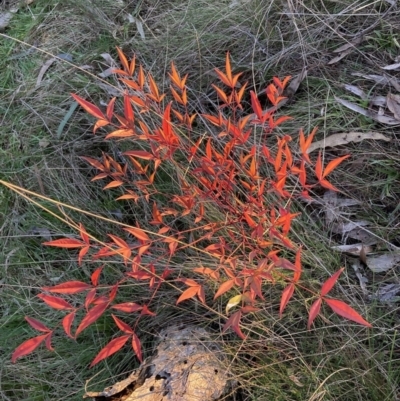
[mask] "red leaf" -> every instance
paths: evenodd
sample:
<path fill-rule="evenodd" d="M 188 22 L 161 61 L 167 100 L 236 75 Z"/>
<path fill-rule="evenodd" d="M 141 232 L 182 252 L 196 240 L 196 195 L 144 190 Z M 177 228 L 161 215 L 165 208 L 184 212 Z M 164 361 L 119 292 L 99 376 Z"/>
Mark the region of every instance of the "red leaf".
<path fill-rule="evenodd" d="M 340 190 L 331 184 L 331 183 L 324 179 L 323 178 L 320 182 L 319 180 L 319 184 L 325 188 L 333 191 L 340 192 Z"/>
<path fill-rule="evenodd" d="M 321 152 L 319 152 L 318 158 L 315 167 L 315 173 L 319 181 L 323 180 L 322 179 L 322 165 Z"/>
<path fill-rule="evenodd" d="M 91 281 L 93 286 L 97 286 L 99 281 L 99 277 L 101 273 L 104 266 L 101 266 L 94 271 L 91 276 Z"/>
<path fill-rule="evenodd" d="M 147 305 L 144 305 L 141 312 L 141 315 L 143 315 L 156 316 L 156 313 L 153 312 L 148 309 Z"/>
<path fill-rule="evenodd" d="M 110 308 L 115 309 L 124 312 L 130 313 L 135 312 L 142 310 L 142 306 L 137 304 L 133 302 L 125 302 L 127 303 L 122 303 L 114 305 Z"/>
<path fill-rule="evenodd" d="M 353 321 L 360 324 L 371 328 L 372 326 L 370 323 L 363 319 L 361 315 L 360 315 L 352 308 L 344 302 L 336 299 L 328 299 L 324 298 L 324 300 L 330 307 L 335 313 L 345 318 Z"/>
<path fill-rule="evenodd" d="M 53 332 L 52 332 L 48 333 L 48 334 L 45 340 L 45 342 L 46 348 L 50 351 L 54 351 L 54 349 L 51 344 L 51 341 Z"/>
<path fill-rule="evenodd" d="M 135 135 L 135 133 L 133 129 L 118 129 L 106 135 L 105 139 L 116 138 L 124 138 L 131 137 Z"/>
<path fill-rule="evenodd" d="M 51 330 L 44 325 L 44 324 L 37 320 L 33 318 L 26 316 L 25 319 L 33 328 L 39 331 L 46 332 L 50 332 Z"/>
<path fill-rule="evenodd" d="M 137 334 L 133 334 L 132 341 L 132 347 L 136 355 L 140 362 L 142 362 L 143 361 L 142 357 L 141 344 L 139 338 L 135 335 Z"/>
<path fill-rule="evenodd" d="M 117 48 L 117 52 L 122 65 L 125 71 L 125 72 L 129 74 L 130 70 L 128 61 L 122 50 L 118 47 Z"/>
<path fill-rule="evenodd" d="M 320 311 L 322 300 L 321 298 L 318 298 L 312 305 L 310 309 L 308 322 L 307 329 L 309 330 L 313 322 L 319 313 Z"/>
<path fill-rule="evenodd" d="M 227 104 L 229 103 L 227 96 L 223 90 L 216 86 L 217 85 L 212 84 L 212 86 L 215 90 L 221 99 Z"/>
<path fill-rule="evenodd" d="M 281 299 L 280 308 L 280 317 L 281 319 L 284 310 L 292 296 L 294 292 L 295 286 L 294 284 L 290 284 L 283 290 Z"/>
<path fill-rule="evenodd" d="M 195 281 L 196 280 L 186 278 L 182 278 L 178 280 L 180 281 L 187 285 L 191 287 L 196 287 L 200 285 Z"/>
<path fill-rule="evenodd" d="M 70 93 L 72 94 L 71 95 L 86 112 L 99 119 L 106 120 L 106 118 L 99 108 L 91 103 L 87 101 L 75 94 Z"/>
<path fill-rule="evenodd" d="M 240 338 L 244 339 L 246 338 L 244 334 L 242 332 L 239 325 L 242 314 L 242 312 L 241 311 L 237 311 L 232 315 L 230 317 L 225 324 L 223 328 L 223 334 L 230 326 L 237 333 Z"/>
<path fill-rule="evenodd" d="M 170 102 L 165 109 L 163 117 L 162 126 L 162 128 L 166 138 L 170 138 L 171 136 L 172 129 L 171 124 L 171 119 L 170 115 L 171 107 L 171 102 Z"/>
<path fill-rule="evenodd" d="M 214 296 L 214 300 L 223 294 L 228 291 L 233 287 L 234 283 L 234 278 L 223 283 L 219 288 L 217 292 Z"/>
<path fill-rule="evenodd" d="M 150 239 L 146 233 L 142 230 L 140 228 L 134 227 L 130 227 L 128 228 L 124 228 L 125 231 L 127 231 L 138 239 L 142 241 L 150 241 Z"/>
<path fill-rule="evenodd" d="M 120 186 L 124 184 L 124 182 L 119 180 L 114 180 L 110 182 L 110 183 L 103 187 L 103 190 L 108 189 L 115 188 Z"/>
<path fill-rule="evenodd" d="M 66 310 L 70 310 L 74 309 L 68 302 L 61 298 L 48 295 L 44 294 L 40 294 L 39 293 L 38 298 L 42 299 L 46 304 L 55 309 Z"/>
<path fill-rule="evenodd" d="M 113 114 L 114 110 L 114 106 L 116 98 L 112 98 L 110 102 L 108 103 L 106 111 L 107 117 L 109 121 L 111 121 Z"/>
<path fill-rule="evenodd" d="M 73 294 L 77 293 L 82 292 L 91 288 L 92 287 L 88 284 L 83 282 L 77 281 L 70 281 L 51 287 L 43 287 L 42 290 L 54 293 Z"/>
<path fill-rule="evenodd" d="M 97 292 L 96 288 L 92 288 L 87 294 L 84 303 L 84 307 L 88 310 L 90 305 L 93 303 L 94 303 L 95 297 L 96 299 Z"/>
<path fill-rule="evenodd" d="M 250 91 L 251 98 L 251 102 L 252 108 L 254 112 L 260 121 L 262 120 L 262 109 L 259 101 L 254 91 Z"/>
<path fill-rule="evenodd" d="M 92 308 L 86 315 L 82 320 L 76 331 L 75 336 L 75 338 L 86 328 L 97 320 L 105 311 L 108 305 L 108 302 L 104 302 L 102 303 L 97 305 Z"/>
<path fill-rule="evenodd" d="M 71 333 L 71 326 L 74 320 L 76 314 L 75 310 L 74 312 L 70 313 L 63 318 L 62 323 L 63 328 L 66 333 L 70 338 L 74 338 L 72 334 Z"/>
<path fill-rule="evenodd" d="M 86 230 L 81 222 L 79 226 L 80 230 L 80 235 L 82 239 L 85 243 L 86 245 L 90 245 L 89 237 Z"/>
<path fill-rule="evenodd" d="M 296 270 L 294 274 L 293 281 L 295 283 L 299 281 L 301 274 L 302 269 L 301 262 L 301 248 L 298 248 L 300 249 L 296 252 L 295 263 Z"/>
<path fill-rule="evenodd" d="M 94 159 L 88 157 L 82 156 L 81 155 L 81 159 L 85 160 L 86 161 L 90 164 L 97 169 L 101 171 L 104 171 L 104 166 L 98 161 Z"/>
<path fill-rule="evenodd" d="M 127 324 L 114 315 L 112 313 L 112 316 L 116 324 L 120 330 L 128 334 L 133 334 L 133 331 L 128 324 Z"/>
<path fill-rule="evenodd" d="M 328 279 L 326 280 L 321 289 L 320 293 L 322 297 L 328 294 L 338 279 L 341 273 L 343 272 L 344 268 L 341 268 Z"/>
<path fill-rule="evenodd" d="M 79 253 L 78 258 L 78 262 L 79 266 L 81 266 L 83 257 L 86 255 L 90 248 L 90 246 L 85 246 L 87 247 L 82 248 Z"/>
<path fill-rule="evenodd" d="M 203 286 L 200 285 L 198 289 L 197 295 L 200 301 L 204 304 L 206 303 L 205 296 L 205 292 Z"/>
<path fill-rule="evenodd" d="M 98 120 L 95 124 L 93 129 L 93 133 L 96 133 L 97 130 L 102 127 L 109 125 L 109 121 L 107 120 Z"/>
<path fill-rule="evenodd" d="M 95 358 L 90 365 L 90 369 L 92 367 L 102 360 L 110 356 L 120 350 L 125 344 L 130 337 L 130 335 L 126 335 L 119 337 L 112 340 L 101 350 Z"/>
<path fill-rule="evenodd" d="M 132 151 L 127 151 L 122 154 L 139 158 L 146 160 L 154 160 L 155 158 L 152 154 L 146 151 L 136 150 L 130 150 Z"/>
<path fill-rule="evenodd" d="M 227 77 L 223 72 L 216 68 L 215 67 L 215 71 L 222 82 L 229 87 L 231 87 L 231 83 L 229 79 Z"/>
<path fill-rule="evenodd" d="M 199 286 L 192 286 L 194 287 L 190 287 L 181 294 L 176 303 L 177 304 L 178 304 L 183 301 L 191 298 L 195 296 L 197 293 L 199 289 Z"/>
<path fill-rule="evenodd" d="M 128 95 L 124 95 L 124 116 L 128 121 L 130 124 L 130 126 L 132 126 L 134 122 L 134 114 L 130 98 Z"/>
<path fill-rule="evenodd" d="M 109 301 L 110 302 L 114 300 L 117 294 L 118 288 L 118 283 L 114 285 L 111 289 L 110 294 L 108 299 Z"/>
<path fill-rule="evenodd" d="M 300 135 L 299 139 L 302 156 L 304 161 L 310 164 L 311 164 L 311 162 L 308 155 L 308 150 L 316 133 L 318 128 L 314 128 L 313 130 L 308 137 L 306 141 L 303 130 L 301 128 L 299 135 Z"/>
<path fill-rule="evenodd" d="M 324 178 L 329 174 L 343 161 L 349 157 L 351 156 L 349 155 L 345 155 L 347 156 L 340 157 L 335 159 L 328 163 L 328 164 L 326 167 L 322 176 L 322 178 Z"/>
<path fill-rule="evenodd" d="M 76 248 L 85 247 L 86 245 L 85 243 L 79 240 L 68 238 L 64 238 L 56 240 L 45 242 L 42 244 L 48 246 L 53 246 L 63 248 Z"/>
<path fill-rule="evenodd" d="M 16 359 L 29 354 L 35 350 L 40 344 L 42 342 L 47 338 L 48 334 L 48 333 L 41 335 L 30 339 L 24 342 L 16 348 L 12 355 L 11 359 L 13 363 L 15 363 Z"/>

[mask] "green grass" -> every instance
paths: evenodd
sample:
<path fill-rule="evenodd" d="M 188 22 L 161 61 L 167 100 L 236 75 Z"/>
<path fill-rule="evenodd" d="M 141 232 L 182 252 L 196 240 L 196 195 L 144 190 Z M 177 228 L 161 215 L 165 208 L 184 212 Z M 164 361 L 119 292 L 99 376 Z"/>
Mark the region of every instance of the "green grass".
<path fill-rule="evenodd" d="M 335 56 L 331 51 L 347 42 L 349 36 L 372 25 L 389 5 L 385 2 L 343 1 L 266 2 L 261 0 L 212 2 L 203 0 L 152 2 L 146 0 L 127 5 L 114 1 L 102 1 L 95 5 L 82 1 L 35 0 L 31 5 L 21 8 L 1 37 L 0 48 L 0 178 L 42 195 L 112 219 L 121 218 L 123 222 L 135 219 L 145 226 L 142 216 L 150 213 L 141 204 L 130 206 L 114 200 L 115 192 L 101 190 L 101 182 L 90 183 L 91 171 L 79 156 L 99 157 L 102 152 L 118 152 L 118 145 L 103 142 L 92 134 L 92 119 L 78 108 L 68 118 L 73 92 L 96 103 L 108 101 L 111 96 L 99 84 L 98 74 L 108 68 L 100 53 L 108 53 L 116 59 L 116 44 L 137 58 L 162 86 L 172 60 L 183 75 L 188 72 L 194 111 L 209 114 L 216 99 L 209 87 L 216 79 L 213 69 L 224 65 L 226 51 L 230 50 L 234 71 L 241 71 L 251 87 L 259 91 L 275 76 L 297 75 L 306 64 L 309 73 L 293 98 L 280 112 L 295 117 L 280 130 L 296 138 L 300 125 L 307 130 L 319 125 L 316 141 L 337 132 L 376 130 L 395 139 L 397 128 L 378 124 L 343 107 L 335 101 L 334 95 L 359 103 L 342 88 L 345 83 L 357 85 L 367 93 L 385 95 L 392 89 L 352 75 L 356 72 L 375 74 L 398 54 L 399 30 L 396 16 L 392 13 L 379 23 L 355 51 L 336 64 L 326 64 Z M 363 295 L 352 267 L 353 258 L 331 250 L 338 240 L 324 223 L 324 215 L 319 204 L 299 204 L 295 206 L 303 214 L 295 224 L 296 241 L 303 244 L 307 276 L 316 287 L 341 266 L 347 266 L 335 296 L 350 303 L 373 324 L 374 328 L 368 331 L 324 311 L 324 318 L 317 318 L 313 331 L 305 331 L 308 300 L 300 297 L 289 305 L 282 320 L 277 319 L 281 288 L 265 286 L 266 302 L 252 320 L 244 320 L 244 327 L 253 334 L 243 345 L 234 335 L 219 336 L 239 381 L 243 400 L 397 400 L 400 381 L 399 305 L 370 301 Z M 48 309 L 36 296 L 40 288 L 69 280 L 86 280 L 91 272 L 86 266 L 77 267 L 75 253 L 42 246 L 45 241 L 76 233 L 58 219 L 2 185 L 0 191 L 0 238 L 2 245 L 0 256 L 0 400 L 79 400 L 84 393 L 86 380 L 90 380 L 89 390 L 99 390 L 119 380 L 136 365 L 131 353 L 122 351 L 88 371 L 88 364 L 116 331 L 110 319 L 104 318 L 89 328 L 74 342 L 58 331 L 52 341 L 56 351 L 51 353 L 43 347 L 14 364 L 10 363 L 12 351 L 23 341 L 35 335 L 24 319 L 25 314 L 37 318 L 50 326 L 64 315 Z M 326 156 L 350 153 L 352 157 L 332 175 L 332 183 L 343 191 L 343 196 L 359 200 L 363 203 L 351 211 L 353 220 L 367 219 L 372 223 L 371 230 L 380 237 L 380 252 L 386 252 L 391 244 L 400 247 L 399 210 L 399 148 L 395 140 L 391 143 L 367 141 L 324 150 Z M 221 319 L 190 305 L 175 307 L 176 292 L 167 289 L 157 294 L 153 304 L 159 316 L 145 319 L 141 334 L 146 356 L 150 355 L 154 336 L 169 317 L 185 318 L 219 331 Z M 105 242 L 108 231 L 118 235 L 120 228 L 108 221 L 100 220 L 63 208 L 68 217 L 84 224 L 87 230 Z M 369 295 L 385 284 L 398 283 L 399 276 L 395 269 L 375 275 L 366 268 Z M 121 289 L 120 299 L 139 300 L 149 295 L 145 287 L 135 286 Z M 41 68 L 51 57 L 67 53 L 72 57 L 72 64 L 57 60 L 46 72 L 38 88 L 36 82 Z M 111 282 L 119 273 L 122 265 L 110 262 L 106 268 L 105 282 Z M 141 38 L 135 24 L 129 24 L 124 15 L 129 12 L 143 22 L 145 41 Z M 198 254 L 190 251 L 183 267 L 176 261 L 175 269 L 189 269 L 198 263 Z M 34 199 L 62 217 L 62 212 L 46 200 Z M 212 306 L 223 311 L 225 304 L 222 300 Z M 174 187 L 174 176 L 165 187 Z M 57 133 L 62 121 L 65 127 Z"/>

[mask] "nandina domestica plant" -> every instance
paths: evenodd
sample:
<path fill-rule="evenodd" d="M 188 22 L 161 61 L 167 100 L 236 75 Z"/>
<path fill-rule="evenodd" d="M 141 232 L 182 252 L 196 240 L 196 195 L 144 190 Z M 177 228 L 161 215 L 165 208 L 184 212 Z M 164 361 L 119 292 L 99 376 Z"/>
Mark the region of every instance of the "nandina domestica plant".
<path fill-rule="evenodd" d="M 71 281 L 42 289 L 39 298 L 50 307 L 66 313 L 53 330 L 29 316 L 26 321 L 41 334 L 22 343 L 11 356 L 13 361 L 32 352 L 43 342 L 51 350 L 51 337 L 58 325 L 73 339 L 108 311 L 130 314 L 153 315 L 152 299 L 162 285 L 172 285 L 176 292 L 176 304 L 194 299 L 212 312 L 211 302 L 229 292 L 237 293 L 227 301 L 224 332 L 231 328 L 242 339 L 247 338 L 241 327 L 242 316 L 257 312 L 263 300 L 263 287 L 265 283 L 284 286 L 280 301 L 280 317 L 296 291 L 308 291 L 314 299 L 308 314 L 308 330 L 312 325 L 324 302 L 338 315 L 368 327 L 372 326 L 346 303 L 328 296 L 343 270 L 339 270 L 326 280 L 318 293 L 300 282 L 302 271 L 302 248 L 291 240 L 292 221 L 299 215 L 291 210 L 291 204 L 298 198 L 310 198 L 309 190 L 317 186 L 337 191 L 326 177 L 349 156 L 338 157 L 325 166 L 320 152 L 314 166 L 308 154 L 316 129 L 307 136 L 299 130 L 299 152 L 294 151 L 290 135 L 272 135 L 275 129 L 291 117 L 286 116 L 276 117 L 276 112 L 284 98 L 283 92 L 291 77 L 281 80 L 275 77 L 265 90 L 271 107 L 264 111 L 256 93 L 250 90 L 249 105 L 243 100 L 248 96 L 247 85 L 239 82 L 240 74 L 233 75 L 228 53 L 226 57 L 225 72 L 215 69 L 221 85 L 213 85 L 220 105 L 214 114 L 195 114 L 188 96 L 187 75 L 182 78 L 172 62 L 171 67 L 169 93 L 162 93 L 151 74 L 136 66 L 135 58 L 129 61 L 121 50 L 117 49 L 122 67 L 113 71 L 125 87 L 120 112 L 116 111 L 119 100 L 113 97 L 104 110 L 76 95 L 72 95 L 82 108 L 96 119 L 93 131 L 106 130 L 104 139 L 123 142 L 124 149 L 117 158 L 105 153 L 101 159 L 82 157 L 98 171 L 91 181 L 106 180 L 104 189 L 120 191 L 117 199 L 126 202 L 144 202 L 151 206 L 151 221 L 147 222 L 152 229 L 124 224 L 125 238 L 109 233 L 109 242 L 102 245 L 95 241 L 82 224 L 76 226 L 80 238 L 63 238 L 44 243 L 49 246 L 79 250 L 78 264 L 105 261 L 112 257 L 121 258 L 127 269 L 116 283 L 101 284 L 104 265 L 94 268 L 89 282 Z M 138 359 L 142 361 L 141 342 L 134 328 L 112 313 L 116 327 L 124 334 L 111 340 L 92 361 L 91 367 L 121 349 L 129 340 Z M 150 293 L 148 303 L 130 299 L 117 303 L 115 299 L 122 284 L 131 281 L 148 282 Z M 168 267 L 168 262 L 189 249 L 205 255 L 203 263 L 183 275 Z M 180 187 L 167 190 L 159 183 L 158 176 L 165 166 Z M 63 296 L 85 293 L 81 303 L 70 304 Z M 188 229 L 173 223 L 179 218 L 186 218 Z M 315 178 L 309 179 L 311 172 Z"/>

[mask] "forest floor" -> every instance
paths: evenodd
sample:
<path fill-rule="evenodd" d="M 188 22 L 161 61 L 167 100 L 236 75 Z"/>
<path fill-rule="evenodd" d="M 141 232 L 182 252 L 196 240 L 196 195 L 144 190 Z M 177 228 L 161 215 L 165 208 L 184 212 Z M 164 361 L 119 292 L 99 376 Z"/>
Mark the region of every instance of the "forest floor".
<path fill-rule="evenodd" d="M 296 223 L 296 241 L 308 249 L 308 265 L 313 267 L 313 280 L 321 282 L 343 265 L 346 269 L 337 292 L 374 326 L 371 330 L 342 319 L 321 319 L 312 330 L 306 331 L 306 313 L 297 311 L 296 303 L 279 319 L 280 298 L 268 293 L 264 309 L 251 324 L 260 337 L 243 341 L 232 335 L 221 341 L 232 360 L 232 368 L 241 386 L 239 400 L 378 401 L 400 400 L 400 105 L 400 9 L 396 0 L 220 0 L 136 0 L 36 0 L 0 6 L 0 179 L 38 194 L 120 222 L 128 218 L 130 211 L 98 182 L 91 183 L 88 168 L 80 156 L 100 157 L 102 152 L 115 152 L 115 144 L 107 144 L 92 134 L 93 120 L 79 109 L 69 93 L 75 93 L 91 102 L 104 105 L 112 97 L 121 95 L 101 76 L 117 58 L 116 45 L 138 60 L 163 88 L 172 60 L 182 75 L 189 74 L 190 93 L 200 111 L 212 107 L 212 84 L 216 82 L 215 68 L 224 68 L 226 52 L 230 52 L 232 67 L 258 94 L 275 77 L 303 75 L 298 87 L 279 113 L 293 117 L 278 130 L 296 138 L 301 127 L 307 132 L 319 126 L 315 139 L 324 157 L 352 156 L 331 175 L 331 182 L 341 191 L 336 197 L 324 189 L 314 194 L 316 203 L 295 205 L 302 213 Z M 75 341 L 60 335 L 53 338 L 55 353 L 40 346 L 32 355 L 11 363 L 11 355 L 18 345 L 35 334 L 23 317 L 28 315 L 49 324 L 60 315 L 37 298 L 38 289 L 68 280 L 79 280 L 90 275 L 86 267 L 78 267 L 75 252 L 42 246 L 45 241 L 74 234 L 68 226 L 40 207 L 39 203 L 56 212 L 48 202 L 32 197 L 37 204 L 0 184 L 0 400 L 81 400 L 86 388 L 97 391 L 125 377 L 134 367 L 131 354 L 117 353 L 89 371 L 88 365 L 116 331 L 107 318 L 89 328 Z M 170 317 L 188 316 L 166 292 L 158 301 L 157 317 L 146 320 L 141 337 L 145 355 L 151 355 L 153 336 Z M 99 235 L 113 231 L 112 223 L 71 212 L 71 217 Z M 195 313 L 187 319 L 207 325 L 208 318 Z M 317 151 L 309 154 L 316 160 Z"/>

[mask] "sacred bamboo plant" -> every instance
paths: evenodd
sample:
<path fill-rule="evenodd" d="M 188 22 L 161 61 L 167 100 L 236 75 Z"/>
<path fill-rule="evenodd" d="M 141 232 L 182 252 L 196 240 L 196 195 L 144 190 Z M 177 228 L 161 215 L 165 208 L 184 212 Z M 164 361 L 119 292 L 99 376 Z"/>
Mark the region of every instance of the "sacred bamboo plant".
<path fill-rule="evenodd" d="M 119 191 L 117 199 L 124 202 L 146 202 L 151 206 L 152 216 L 146 227 L 125 225 L 126 236 L 122 237 L 108 233 L 109 242 L 102 245 L 92 239 L 82 224 L 77 225 L 79 237 L 48 241 L 45 245 L 62 248 L 79 249 L 78 265 L 120 258 L 126 268 L 120 280 L 114 283 L 102 283 L 103 266 L 93 267 L 90 282 L 70 281 L 43 289 L 38 297 L 50 307 L 65 313 L 52 329 L 32 317 L 26 317 L 27 322 L 41 334 L 22 343 L 11 356 L 13 361 L 32 352 L 43 342 L 50 351 L 53 332 L 60 326 L 73 339 L 107 312 L 137 314 L 137 323 L 142 315 L 155 315 L 151 302 L 161 285 L 173 286 L 176 292 L 176 304 L 195 298 L 210 311 L 212 302 L 226 293 L 236 294 L 227 301 L 224 332 L 231 328 L 242 339 L 251 334 L 242 332 L 241 317 L 256 313 L 264 300 L 263 293 L 266 284 L 283 286 L 279 312 L 281 316 L 295 291 L 307 291 L 314 301 L 309 307 L 307 328 L 311 327 L 324 302 L 337 314 L 367 327 L 372 326 L 346 303 L 328 296 L 344 268 L 338 269 L 316 293 L 302 281 L 301 247 L 291 240 L 291 223 L 299 214 L 291 211 L 291 204 L 299 197 L 310 198 L 309 190 L 317 186 L 338 191 L 326 178 L 348 155 L 332 160 L 324 167 L 320 152 L 314 165 L 307 153 L 317 129 L 307 136 L 300 130 L 298 151 L 288 135 L 272 135 L 276 128 L 291 117 L 286 116 L 276 117 L 277 108 L 284 99 L 283 92 L 291 77 L 281 80 L 275 77 L 265 90 L 271 107 L 264 111 L 255 92 L 247 90 L 247 83 L 240 84 L 240 74 L 232 75 L 229 53 L 226 57 L 225 72 L 215 69 L 221 86 L 213 85 L 219 100 L 219 106 L 215 113 L 196 115 L 188 97 L 187 76 L 182 77 L 172 62 L 169 75 L 170 85 L 168 93 L 162 93 L 151 75 L 117 48 L 122 68 L 113 71 L 125 87 L 121 103 L 114 97 L 103 110 L 75 94 L 71 94 L 82 108 L 96 119 L 93 132 L 103 131 L 104 140 L 123 142 L 119 158 L 104 153 L 101 159 L 82 157 L 97 173 L 91 181 L 105 180 L 104 190 Z M 120 318 L 111 314 L 116 326 L 123 334 L 111 340 L 94 358 L 92 366 L 121 349 L 130 340 L 138 360 L 143 361 L 140 340 L 134 329 Z M 143 303 L 132 298 L 117 303 L 115 299 L 121 286 L 132 281 L 148 282 L 150 294 L 148 302 Z M 204 261 L 195 268 L 177 273 L 168 265 L 176 256 L 184 255 L 188 248 L 204 254 Z M 158 175 L 165 165 L 180 187 L 167 190 L 159 184 Z M 175 224 L 176 219 L 185 217 L 189 224 L 187 229 Z M 79 294 L 73 305 L 64 297 Z"/>

